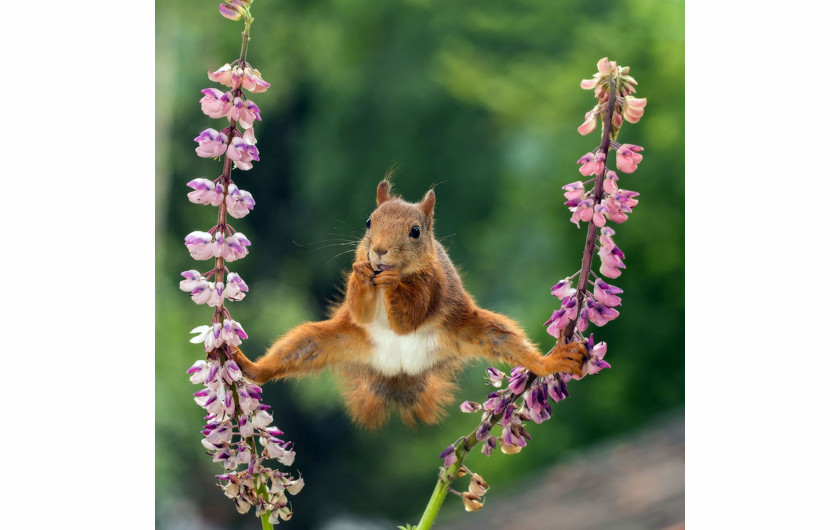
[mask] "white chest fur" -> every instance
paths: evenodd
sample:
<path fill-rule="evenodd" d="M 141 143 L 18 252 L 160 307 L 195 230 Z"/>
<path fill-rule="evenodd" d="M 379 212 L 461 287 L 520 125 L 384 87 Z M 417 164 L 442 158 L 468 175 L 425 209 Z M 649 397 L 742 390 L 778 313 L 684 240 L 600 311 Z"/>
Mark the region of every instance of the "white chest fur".
<path fill-rule="evenodd" d="M 372 322 L 365 326 L 373 343 L 373 348 L 370 364 L 381 373 L 388 376 L 393 376 L 402 373 L 413 375 L 420 373 L 429 368 L 434 364 L 437 354 L 437 337 L 435 332 L 429 329 L 420 328 L 412 333 L 401 335 L 394 332 L 389 324 L 384 301 L 384 292 L 380 289 L 377 296 L 375 313 Z"/>

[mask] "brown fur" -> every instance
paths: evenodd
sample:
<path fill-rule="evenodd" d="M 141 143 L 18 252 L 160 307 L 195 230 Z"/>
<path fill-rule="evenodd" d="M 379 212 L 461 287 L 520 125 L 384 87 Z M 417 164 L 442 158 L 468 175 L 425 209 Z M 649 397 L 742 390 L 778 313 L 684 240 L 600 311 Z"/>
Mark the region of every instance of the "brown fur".
<path fill-rule="evenodd" d="M 372 429 L 383 425 L 394 405 L 405 424 L 437 422 L 444 414 L 444 406 L 453 402 L 453 375 L 470 359 L 481 358 L 524 366 L 539 376 L 560 372 L 579 374 L 588 353 L 582 343 L 558 344 L 546 357 L 533 345 L 515 322 L 507 317 L 479 308 L 464 289 L 457 273 L 442 245 L 434 239 L 432 227 L 435 195 L 431 189 L 420 203 L 409 203 L 390 194 L 390 184 L 387 178 L 378 184 L 376 196 L 378 208 L 371 214 L 371 226 L 358 246 L 353 271 L 348 277 L 344 300 L 327 321 L 303 323 L 278 339 L 255 364 L 236 348 L 233 356 L 248 379 L 261 384 L 271 379 L 304 376 L 330 366 L 344 377 L 343 395 L 351 419 Z M 368 363 L 374 345 L 364 326 L 373 321 L 378 291 L 384 291 L 384 303 L 390 328 L 399 336 L 431 327 L 437 332 L 438 356 L 432 367 L 418 374 L 384 375 Z M 421 228 L 417 239 L 408 236 L 414 226 Z M 380 271 L 383 264 L 391 267 Z"/>

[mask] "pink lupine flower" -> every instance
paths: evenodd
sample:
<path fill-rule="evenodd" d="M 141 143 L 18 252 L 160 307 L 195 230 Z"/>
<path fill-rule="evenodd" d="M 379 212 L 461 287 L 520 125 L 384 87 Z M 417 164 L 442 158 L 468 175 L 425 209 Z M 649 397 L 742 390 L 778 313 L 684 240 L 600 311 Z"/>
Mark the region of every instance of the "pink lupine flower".
<path fill-rule="evenodd" d="M 619 312 L 611 307 L 609 307 L 596 301 L 591 298 L 587 298 L 586 305 L 587 307 L 586 312 L 589 320 L 596 325 L 600 327 L 619 316 Z"/>
<path fill-rule="evenodd" d="M 196 149 L 196 153 L 201 157 L 208 158 L 212 158 L 223 155 L 227 148 L 228 137 L 224 134 L 210 128 L 203 130 L 194 140 L 200 144 Z"/>
<path fill-rule="evenodd" d="M 555 285 L 551 289 L 550 293 L 559 299 L 563 300 L 575 292 L 575 290 L 572 286 L 572 280 L 568 277 L 562 280 Z"/>
<path fill-rule="evenodd" d="M 597 227 L 601 227 L 605 226 L 606 222 L 606 216 L 608 216 L 609 212 L 606 206 L 602 204 L 598 204 L 594 206 L 593 211 L 592 221 Z"/>
<path fill-rule="evenodd" d="M 600 151 L 596 154 L 588 153 L 579 159 L 577 163 L 582 164 L 582 165 L 579 169 L 580 173 L 584 176 L 599 175 L 603 172 L 606 155 Z"/>
<path fill-rule="evenodd" d="M 238 137 L 233 139 L 230 145 L 227 149 L 227 154 L 237 167 L 242 170 L 250 170 L 253 166 L 251 160 L 259 161 L 259 153 L 257 148 L 252 144 L 243 138 Z"/>
<path fill-rule="evenodd" d="M 593 199 L 585 199 L 578 204 L 573 210 L 573 214 L 570 221 L 578 226 L 580 221 L 589 222 L 593 216 Z"/>
<path fill-rule="evenodd" d="M 585 79 L 581 80 L 580 87 L 585 90 L 590 90 L 594 88 L 595 88 L 596 84 L 597 84 L 598 80 L 593 78 L 588 78 L 590 79 Z"/>
<path fill-rule="evenodd" d="M 606 174 L 604 182 L 604 191 L 608 194 L 615 194 L 618 190 L 618 185 L 617 187 L 618 177 L 616 171 L 609 170 Z"/>
<path fill-rule="evenodd" d="M 643 147 L 630 144 L 622 144 L 616 151 L 616 161 L 619 171 L 626 173 L 631 173 L 636 170 L 638 163 L 640 163 L 643 157 L 637 152 L 643 150 Z"/>
<path fill-rule="evenodd" d="M 258 106 L 249 100 L 244 101 L 240 98 L 236 97 L 233 102 L 233 106 L 230 110 L 230 118 L 235 121 L 238 121 L 243 128 L 247 129 L 252 127 L 255 120 L 261 120 L 260 113 Z"/>
<path fill-rule="evenodd" d="M 245 130 L 242 135 L 242 139 L 243 138 L 248 142 L 253 145 L 256 145 L 257 141 L 255 137 L 254 131 L 253 127 L 245 129 Z"/>
<path fill-rule="evenodd" d="M 236 0 L 231 0 L 219 5 L 220 14 L 226 18 L 234 21 L 238 20 L 244 15 L 245 11 L 243 2 Z"/>
<path fill-rule="evenodd" d="M 616 195 L 617 200 L 631 209 L 635 207 L 638 203 L 638 200 L 634 198 L 639 195 L 639 192 L 628 190 L 619 189 Z"/>
<path fill-rule="evenodd" d="M 609 75 L 613 71 L 617 71 L 617 63 L 614 61 L 609 61 L 606 56 L 598 61 L 597 65 L 598 69 L 600 75 L 605 77 Z"/>
<path fill-rule="evenodd" d="M 205 281 L 198 283 L 191 292 L 191 297 L 193 301 L 197 304 L 201 305 L 205 304 L 210 300 L 213 290 L 210 283 L 205 280 Z"/>
<path fill-rule="evenodd" d="M 565 191 L 564 195 L 568 201 L 575 201 L 575 205 L 583 198 L 585 193 L 585 189 L 582 181 L 577 181 L 566 185 L 561 188 Z M 566 204 L 572 207 L 572 204 Z"/>
<path fill-rule="evenodd" d="M 207 179 L 200 178 L 196 178 L 186 184 L 195 190 L 187 194 L 188 198 L 192 203 L 206 205 L 219 206 L 224 199 L 224 190 L 221 183 L 215 183 Z"/>
<path fill-rule="evenodd" d="M 631 96 L 625 97 L 624 114 L 624 118 L 630 123 L 638 123 L 643 114 L 647 102 L 646 98 L 636 98 Z"/>
<path fill-rule="evenodd" d="M 225 261 L 234 261 L 243 257 L 249 253 L 247 248 L 251 243 L 243 233 L 239 232 L 224 240 L 224 248 L 221 255 Z"/>
<path fill-rule="evenodd" d="M 242 82 L 242 87 L 247 90 L 253 93 L 258 93 L 265 92 L 270 87 L 269 83 L 263 80 L 258 69 L 247 67 L 244 70 L 244 76 Z"/>
<path fill-rule="evenodd" d="M 213 252 L 214 248 L 211 244 L 213 240 L 213 236 L 207 232 L 195 231 L 188 234 L 185 238 L 185 244 L 192 258 L 201 261 L 208 259 L 213 256 Z"/>
<path fill-rule="evenodd" d="M 248 291 L 248 286 L 236 272 L 230 272 L 227 276 L 227 284 L 224 291 L 225 298 L 232 301 L 238 301 L 243 299 Z"/>
<path fill-rule="evenodd" d="M 621 299 L 618 295 L 623 293 L 623 290 L 617 287 L 608 284 L 599 278 L 595 282 L 594 299 L 608 307 L 615 307 L 621 305 Z"/>
<path fill-rule="evenodd" d="M 608 217 L 612 222 L 620 224 L 628 219 L 627 213 L 631 211 L 628 207 L 625 206 L 613 196 L 608 196 L 603 203 L 608 210 Z"/>
<path fill-rule="evenodd" d="M 609 251 L 616 246 L 611 236 L 615 235 L 615 231 L 609 227 L 605 227 L 601 229 L 601 234 L 599 238 L 600 247 L 605 248 Z"/>
<path fill-rule="evenodd" d="M 208 72 L 208 76 L 210 80 L 217 82 L 223 85 L 233 87 L 232 78 L 232 74 L 233 74 L 231 65 L 227 63 L 214 72 Z"/>
<path fill-rule="evenodd" d="M 231 99 L 232 94 L 229 92 L 223 92 L 214 88 L 207 88 L 200 91 L 205 95 L 200 101 L 202 111 L 211 118 L 221 118 L 227 116 L 231 111 L 232 106 Z"/>
<path fill-rule="evenodd" d="M 601 109 L 600 105 L 597 105 L 585 114 L 585 120 L 578 128 L 579 134 L 584 135 L 589 134 L 595 130 L 597 125 L 597 117 L 600 113 Z M 594 78 L 592 81 L 592 87 L 596 86 Z"/>
<path fill-rule="evenodd" d="M 598 254 L 601 260 L 601 265 L 598 271 L 604 276 L 613 279 L 618 277 L 621 273 L 620 269 L 627 268 L 622 261 L 620 255 L 623 256 L 617 246 L 608 251 L 605 247 L 601 247 L 598 252 Z"/>
<path fill-rule="evenodd" d="M 228 194 L 226 198 L 227 211 L 233 218 L 241 218 L 248 214 L 254 207 L 255 202 L 252 196 L 248 191 L 240 190 L 235 184 L 231 183 L 228 188 Z"/>

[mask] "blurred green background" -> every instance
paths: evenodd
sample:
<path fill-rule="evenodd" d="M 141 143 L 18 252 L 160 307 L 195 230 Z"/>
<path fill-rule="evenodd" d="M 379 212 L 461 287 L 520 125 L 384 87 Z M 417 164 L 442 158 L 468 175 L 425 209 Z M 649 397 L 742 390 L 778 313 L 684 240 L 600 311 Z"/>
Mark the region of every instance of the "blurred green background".
<path fill-rule="evenodd" d="M 609 344 L 610 371 L 570 385 L 571 399 L 554 406 L 551 421 L 528 428 L 535 439 L 517 456 L 471 454 L 466 463 L 502 493 L 540 469 L 605 438 L 633 430 L 684 405 L 684 6 L 682 1 L 638 0 L 631 2 L 520 0 L 445 1 L 419 0 L 256 0 L 248 59 L 272 85 L 267 93 L 252 96 L 263 114 L 255 129 L 261 159 L 250 172 L 234 171 L 234 181 L 256 197 L 255 211 L 232 224 L 253 242 L 250 255 L 232 266 L 252 288 L 245 300 L 229 307 L 251 336 L 243 348 L 254 359 L 279 335 L 305 320 L 322 319 L 352 261 L 352 250 L 375 203 L 375 185 L 389 169 L 396 166 L 395 187 L 406 199 L 415 201 L 436 184 L 436 231 L 478 303 L 519 320 L 532 338 L 547 347 L 551 340 L 542 325 L 559 302 L 547 292 L 555 282 L 579 269 L 585 233 L 571 224 L 560 186 L 579 179 L 577 159 L 598 144 L 598 132 L 582 138 L 575 130 L 595 101 L 578 83 L 596 72 L 596 61 L 604 56 L 630 67 L 648 104 L 642 122 L 623 127 L 619 141 L 645 146 L 644 159 L 636 173 L 620 176 L 623 187 L 641 192 L 639 205 L 625 225 L 618 225 L 615 240 L 627 255 L 625 273 L 613 283 L 625 290 L 620 318 L 595 333 Z M 213 484 L 219 470 L 201 447 L 202 411 L 193 402 L 185 371 L 204 351 L 188 341 L 191 328 L 208 323 L 212 310 L 197 306 L 177 288 L 181 271 L 197 267 L 184 248 L 183 236 L 215 224 L 215 209 L 188 203 L 186 182 L 197 177 L 216 178 L 221 163 L 195 157 L 193 139 L 203 128 L 222 126 L 200 113 L 200 90 L 213 85 L 205 74 L 238 56 L 242 24 L 221 18 L 216 3 L 174 0 L 156 4 L 156 520 L 160 528 L 255 528 L 253 512 L 243 517 Z M 394 419 L 383 431 L 359 431 L 345 417 L 330 374 L 311 380 L 265 384 L 264 400 L 273 407 L 275 422 L 297 446 L 296 464 L 307 485 L 293 501 L 294 516 L 287 528 L 328 528 L 338 517 L 363 521 L 362 527 L 417 522 L 435 483 L 440 450 L 476 425 L 477 417 L 453 409 L 441 425 L 410 430 Z M 485 366 L 475 365 L 461 375 L 458 399 L 482 400 L 488 389 L 482 381 Z M 463 510 L 455 498 L 446 501 L 444 510 Z"/>

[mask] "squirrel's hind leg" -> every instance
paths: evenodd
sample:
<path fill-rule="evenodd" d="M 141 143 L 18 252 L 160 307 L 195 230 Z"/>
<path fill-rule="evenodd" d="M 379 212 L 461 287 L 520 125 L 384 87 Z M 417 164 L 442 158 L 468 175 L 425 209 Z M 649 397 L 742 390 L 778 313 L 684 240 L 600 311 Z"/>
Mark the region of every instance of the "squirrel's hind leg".
<path fill-rule="evenodd" d="M 367 339 L 363 331 L 350 323 L 346 315 L 338 314 L 331 319 L 319 322 L 311 322 L 300 325 L 294 328 L 275 342 L 262 357 L 255 362 L 250 361 L 237 347 L 234 352 L 234 359 L 246 377 L 258 384 L 277 378 L 310 374 L 327 366 L 350 362 L 366 347 Z"/>
<path fill-rule="evenodd" d="M 562 372 L 581 375 L 581 368 L 588 358 L 586 347 L 579 342 L 555 346 L 548 355 L 544 355 L 528 338 L 515 322 L 507 317 L 479 308 L 474 308 L 458 328 L 458 350 L 469 357 L 481 357 L 496 361 L 502 361 L 512 366 L 519 365 L 523 366 L 538 376 L 545 376 L 553 373 Z"/>

